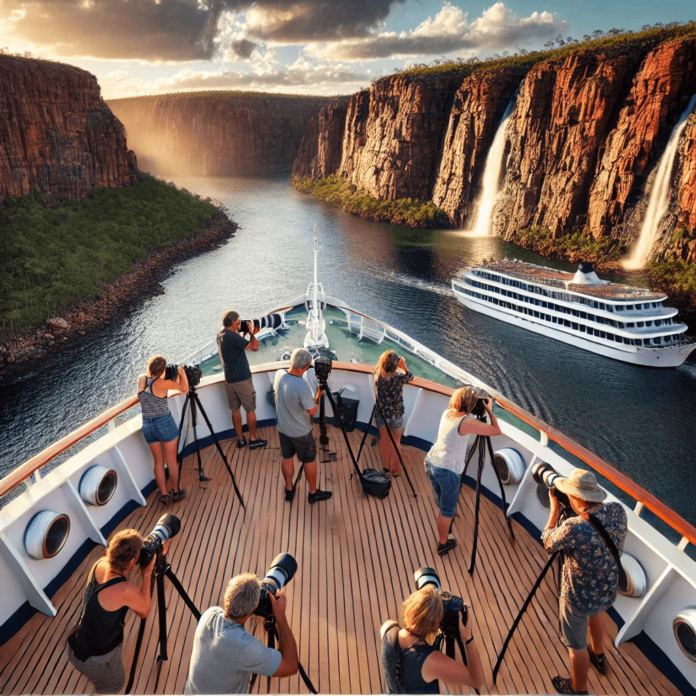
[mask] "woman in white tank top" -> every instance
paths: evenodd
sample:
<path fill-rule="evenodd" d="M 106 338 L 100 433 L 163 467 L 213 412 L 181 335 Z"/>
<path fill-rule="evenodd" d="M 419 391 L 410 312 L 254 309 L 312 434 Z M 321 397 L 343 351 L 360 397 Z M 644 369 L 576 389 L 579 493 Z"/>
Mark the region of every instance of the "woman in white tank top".
<path fill-rule="evenodd" d="M 456 547 L 457 543 L 450 531 L 451 523 L 455 513 L 460 487 L 460 478 L 464 468 L 470 435 L 496 436 L 502 433 L 498 421 L 492 410 L 493 398 L 485 398 L 483 402 L 491 421 L 491 425 L 470 416 L 479 398 L 471 385 L 457 390 L 452 395 L 448 408 L 442 415 L 436 440 L 425 458 L 425 469 L 432 484 L 435 500 L 440 512 L 437 517 L 438 541 L 438 554 L 443 556 Z"/>

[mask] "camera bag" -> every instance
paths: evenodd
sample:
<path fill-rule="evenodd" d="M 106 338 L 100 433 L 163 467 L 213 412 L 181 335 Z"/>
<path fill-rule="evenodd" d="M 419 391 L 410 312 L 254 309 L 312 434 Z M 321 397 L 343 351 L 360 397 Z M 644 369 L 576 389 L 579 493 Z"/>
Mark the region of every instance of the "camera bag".
<path fill-rule="evenodd" d="M 391 487 L 391 479 L 386 476 L 382 472 L 372 468 L 363 469 L 361 476 L 361 483 L 366 494 L 381 499 L 385 498 L 389 494 Z"/>
<path fill-rule="evenodd" d="M 396 621 L 390 620 L 383 624 L 380 630 L 382 655 L 382 663 L 384 678 L 385 693 L 394 694 L 405 694 L 406 692 L 401 653 L 398 643 L 399 624 Z"/>

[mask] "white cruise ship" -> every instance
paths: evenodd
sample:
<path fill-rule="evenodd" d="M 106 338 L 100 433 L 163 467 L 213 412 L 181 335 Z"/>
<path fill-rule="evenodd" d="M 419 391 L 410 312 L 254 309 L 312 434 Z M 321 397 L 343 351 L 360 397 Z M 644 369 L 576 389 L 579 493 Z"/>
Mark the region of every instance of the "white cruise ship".
<path fill-rule="evenodd" d="M 581 263 L 575 274 L 515 260 L 504 259 L 462 269 L 451 284 L 458 299 L 468 308 L 587 350 L 625 362 L 652 367 L 679 367 L 696 347 L 694 338 L 685 336 L 687 325 L 676 321 L 677 310 L 663 305 L 668 296 L 648 290 L 599 280 L 590 263 Z"/>

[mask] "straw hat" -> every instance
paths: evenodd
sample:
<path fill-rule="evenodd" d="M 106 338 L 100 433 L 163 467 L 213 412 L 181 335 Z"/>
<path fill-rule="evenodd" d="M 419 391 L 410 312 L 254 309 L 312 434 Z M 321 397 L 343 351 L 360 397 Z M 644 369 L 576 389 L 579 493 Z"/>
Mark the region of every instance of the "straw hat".
<path fill-rule="evenodd" d="M 575 469 L 568 478 L 556 478 L 554 485 L 557 489 L 566 494 L 589 502 L 602 502 L 606 497 L 606 492 L 599 487 L 595 476 L 592 472 L 579 469 Z"/>

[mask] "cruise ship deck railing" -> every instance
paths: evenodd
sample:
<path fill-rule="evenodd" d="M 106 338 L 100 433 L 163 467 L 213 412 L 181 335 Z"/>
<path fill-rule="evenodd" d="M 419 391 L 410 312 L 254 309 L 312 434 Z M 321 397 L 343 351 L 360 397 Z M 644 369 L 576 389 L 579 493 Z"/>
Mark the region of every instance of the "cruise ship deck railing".
<path fill-rule="evenodd" d="M 550 438 L 568 452 L 584 462 L 636 501 L 635 513 L 639 516 L 645 507 L 682 536 L 678 548 L 683 551 L 688 543 L 696 544 L 696 529 L 668 506 L 602 459 L 573 440 L 493 390 L 488 390 L 502 408 L 539 432 L 542 444 L 547 444 Z M 121 402 L 61 439 L 18 467 L 0 481 L 0 496 L 4 496 L 20 484 L 26 481 L 57 456 L 105 425 L 115 424 L 116 417 L 139 404 L 136 395 Z M 416 378 L 411 384 L 416 387 L 446 396 L 451 396 L 453 389 L 422 378 Z M 372 374 L 375 367 L 363 364 L 334 362 L 334 369 L 338 371 Z M 251 369 L 255 373 L 268 372 L 275 368 Z"/>

